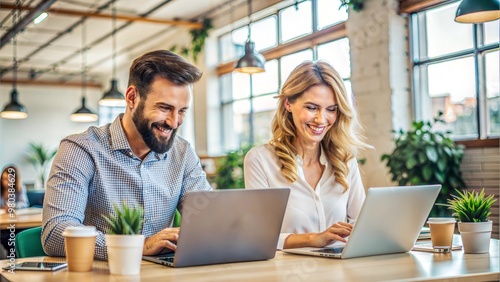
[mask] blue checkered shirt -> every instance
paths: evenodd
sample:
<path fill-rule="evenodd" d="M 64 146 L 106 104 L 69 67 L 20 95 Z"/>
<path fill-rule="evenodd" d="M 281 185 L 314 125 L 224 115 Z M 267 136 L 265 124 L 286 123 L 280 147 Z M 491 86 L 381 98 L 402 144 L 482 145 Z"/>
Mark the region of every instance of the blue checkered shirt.
<path fill-rule="evenodd" d="M 99 259 L 107 259 L 107 254 L 104 234 L 110 227 L 101 215 L 113 214 L 113 203 L 119 204 L 124 201 L 130 205 L 144 207 L 144 222 L 142 233 L 147 238 L 172 225 L 175 209 L 182 211 L 183 197 L 188 191 L 211 190 L 199 160 L 193 149 L 187 141 L 177 136 L 172 147 L 167 153 L 161 154 L 150 151 L 143 161 L 133 154 L 122 128 L 120 115 L 113 123 L 100 127 L 92 127 L 80 134 L 71 135 L 61 141 L 59 149 L 53 163 L 47 185 L 43 211 L 42 241 L 44 250 L 49 256 L 65 256 L 63 232 L 66 227 L 82 225 L 95 226 L 99 232 L 96 241 L 95 257 Z"/>

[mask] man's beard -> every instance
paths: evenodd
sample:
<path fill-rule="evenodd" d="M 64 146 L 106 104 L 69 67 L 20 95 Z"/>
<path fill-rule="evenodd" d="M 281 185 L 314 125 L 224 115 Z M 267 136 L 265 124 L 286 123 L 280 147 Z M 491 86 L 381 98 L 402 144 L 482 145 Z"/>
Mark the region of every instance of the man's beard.
<path fill-rule="evenodd" d="M 149 148 L 153 151 L 160 154 L 165 153 L 170 150 L 173 145 L 178 128 L 174 129 L 170 126 L 164 122 L 163 123 L 157 122 L 153 123 L 149 127 L 149 120 L 145 119 L 143 114 L 144 112 L 144 102 L 140 101 L 136 112 L 132 115 L 132 119 L 138 131 L 141 135 L 144 141 Z M 153 132 L 156 126 L 167 129 L 172 131 L 168 141 L 166 137 L 162 138 L 157 138 Z"/>

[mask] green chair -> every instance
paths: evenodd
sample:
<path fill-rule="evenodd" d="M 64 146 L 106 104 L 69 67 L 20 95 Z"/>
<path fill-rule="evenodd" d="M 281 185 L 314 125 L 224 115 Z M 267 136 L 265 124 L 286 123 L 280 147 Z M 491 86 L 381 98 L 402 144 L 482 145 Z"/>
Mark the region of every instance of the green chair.
<path fill-rule="evenodd" d="M 181 215 L 180 213 L 176 208 L 173 223 L 173 227 L 180 227 L 181 219 Z"/>
<path fill-rule="evenodd" d="M 46 256 L 42 246 L 41 239 L 41 233 L 42 227 L 36 227 L 34 228 L 27 229 L 18 233 L 15 238 L 16 254 L 16 258 L 21 258 L 39 256 Z"/>

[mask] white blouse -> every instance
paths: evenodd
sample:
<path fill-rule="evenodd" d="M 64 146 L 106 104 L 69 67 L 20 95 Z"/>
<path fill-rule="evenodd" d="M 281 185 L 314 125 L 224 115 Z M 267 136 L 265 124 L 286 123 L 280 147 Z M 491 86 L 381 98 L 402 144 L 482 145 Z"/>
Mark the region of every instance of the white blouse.
<path fill-rule="evenodd" d="M 349 172 L 347 179 L 350 188 L 343 194 L 344 187 L 335 181 L 333 168 L 329 165 L 322 149 L 319 163 L 326 166 L 315 190 L 310 186 L 305 178 L 302 166 L 302 160 L 301 156 L 296 156 L 298 180 L 291 184 L 280 172 L 281 164 L 273 149 L 268 143 L 251 149 L 247 154 L 244 161 L 245 188 L 278 188 L 289 187 L 291 191 L 282 225 L 280 237 L 278 243 L 278 249 L 282 249 L 286 238 L 291 234 L 316 233 L 322 232 L 335 223 L 341 221 L 348 222 L 354 225 L 365 199 L 365 191 L 361 179 L 356 159 L 352 159 L 349 163 Z"/>

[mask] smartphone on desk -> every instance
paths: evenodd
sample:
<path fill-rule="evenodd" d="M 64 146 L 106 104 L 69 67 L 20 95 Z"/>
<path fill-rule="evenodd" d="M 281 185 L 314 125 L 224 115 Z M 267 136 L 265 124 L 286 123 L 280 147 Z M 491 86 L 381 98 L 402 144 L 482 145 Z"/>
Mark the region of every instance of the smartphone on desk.
<path fill-rule="evenodd" d="M 2 268 L 5 270 L 19 270 L 50 271 L 54 271 L 68 267 L 66 262 L 24 262 L 19 264 L 15 264 L 13 269 L 11 266 L 9 266 Z"/>

